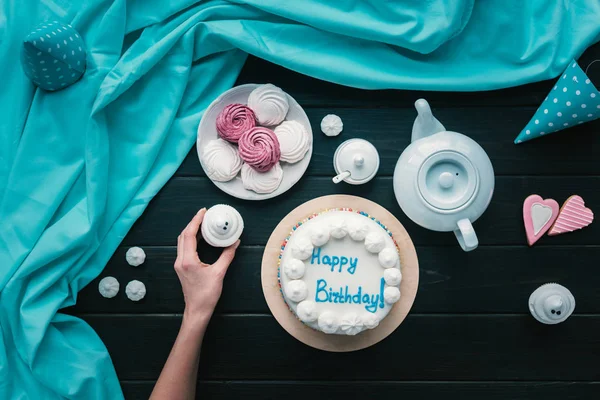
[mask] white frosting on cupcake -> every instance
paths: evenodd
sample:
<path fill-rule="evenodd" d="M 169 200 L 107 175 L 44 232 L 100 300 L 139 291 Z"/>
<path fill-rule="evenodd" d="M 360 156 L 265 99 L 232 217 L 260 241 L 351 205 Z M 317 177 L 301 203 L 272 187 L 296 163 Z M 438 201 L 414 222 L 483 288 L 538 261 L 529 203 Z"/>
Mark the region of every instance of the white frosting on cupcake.
<path fill-rule="evenodd" d="M 357 241 L 361 241 L 365 240 L 366 236 L 369 232 L 369 225 L 363 222 L 356 222 L 356 221 L 348 225 L 348 233 L 353 240 Z"/>
<path fill-rule="evenodd" d="M 396 266 L 399 258 L 398 253 L 394 248 L 387 247 L 379 252 L 378 257 L 379 262 L 382 267 L 387 268 L 392 268 Z"/>
<path fill-rule="evenodd" d="M 299 279 L 303 277 L 305 272 L 305 264 L 300 259 L 292 258 L 283 265 L 284 272 L 288 278 L 293 279 Z"/>
<path fill-rule="evenodd" d="M 242 161 L 239 155 L 237 148 L 223 139 L 215 139 L 207 143 L 203 150 L 202 161 L 208 176 L 212 181 L 224 182 L 232 180 L 238 173 L 242 167 Z"/>
<path fill-rule="evenodd" d="M 336 332 L 339 326 L 339 322 L 335 314 L 329 311 L 325 311 L 319 315 L 318 320 L 318 326 L 321 331 L 328 334 L 331 334 Z"/>
<path fill-rule="evenodd" d="M 342 132 L 343 128 L 343 123 L 340 117 L 334 114 L 329 114 L 324 117 L 321 122 L 321 129 L 323 133 L 327 136 L 337 136 Z"/>
<path fill-rule="evenodd" d="M 138 247 L 131 247 L 126 253 L 126 261 L 127 261 L 129 265 L 136 267 L 144 263 L 146 257 L 145 253 L 142 248 Z"/>
<path fill-rule="evenodd" d="M 285 121 L 275 128 L 274 131 L 278 139 L 280 145 L 281 155 L 280 159 L 282 162 L 295 163 L 301 161 L 311 146 L 312 138 L 302 124 L 296 121 Z"/>
<path fill-rule="evenodd" d="M 389 268 L 384 271 L 384 280 L 387 285 L 393 286 L 397 286 L 401 283 L 402 277 L 402 275 L 400 269 L 396 268 Z"/>
<path fill-rule="evenodd" d="M 248 105 L 255 113 L 258 120 L 261 125 L 270 126 L 276 125 L 282 122 L 285 118 L 289 110 L 289 106 L 287 94 L 278 87 L 271 84 L 266 84 L 258 87 L 251 92 L 248 99 Z"/>
<path fill-rule="evenodd" d="M 328 242 L 330 238 L 330 231 L 328 227 L 323 224 L 318 224 L 311 229 L 310 237 L 313 245 L 317 247 L 322 246 Z"/>
<path fill-rule="evenodd" d="M 296 239 L 291 247 L 292 255 L 296 258 L 301 260 L 305 260 L 309 258 L 312 254 L 314 247 L 310 239 L 305 236 L 303 236 Z"/>
<path fill-rule="evenodd" d="M 363 314 L 361 318 L 363 323 L 365 327 L 369 329 L 373 329 L 379 325 L 380 320 L 377 316 L 376 314 L 370 313 L 369 314 L 368 312 Z"/>
<path fill-rule="evenodd" d="M 384 289 L 384 299 L 387 304 L 393 304 L 397 302 L 400 298 L 400 292 L 398 288 L 394 286 L 389 286 Z"/>
<path fill-rule="evenodd" d="M 343 316 L 340 321 L 340 329 L 344 334 L 353 336 L 359 333 L 364 329 L 364 325 L 360 317 L 355 313 L 348 313 Z"/>
<path fill-rule="evenodd" d="M 248 165 L 244 163 L 241 168 L 241 172 L 242 182 L 245 189 L 253 191 L 260 194 L 266 194 L 271 193 L 277 189 L 281 183 L 283 178 L 283 171 L 279 163 L 278 163 L 267 172 L 261 172 L 257 171 Z"/>
<path fill-rule="evenodd" d="M 299 303 L 296 310 L 298 318 L 303 322 L 308 323 L 313 322 L 317 320 L 319 315 L 316 309 L 316 304 L 312 301 L 306 300 Z"/>
<path fill-rule="evenodd" d="M 348 231 L 346 221 L 342 218 L 334 218 L 330 223 L 330 235 L 337 239 L 341 239 L 345 237 L 346 236 Z"/>
<path fill-rule="evenodd" d="M 120 284 L 116 278 L 109 276 L 104 278 L 99 282 L 98 289 L 101 295 L 106 298 L 111 298 L 115 297 L 118 293 L 120 288 Z"/>
<path fill-rule="evenodd" d="M 299 302 L 307 298 L 308 290 L 306 284 L 303 280 L 290 280 L 285 286 L 285 293 L 288 299 L 295 302 Z"/>
<path fill-rule="evenodd" d="M 129 299 L 133 301 L 138 301 L 144 298 L 146 294 L 146 288 L 144 284 L 140 281 L 136 280 L 132 280 L 127 284 L 126 289 L 126 294 Z"/>
<path fill-rule="evenodd" d="M 364 243 L 367 250 L 372 253 L 378 253 L 383 250 L 386 244 L 385 239 L 381 233 L 377 232 L 370 232 L 366 235 Z"/>

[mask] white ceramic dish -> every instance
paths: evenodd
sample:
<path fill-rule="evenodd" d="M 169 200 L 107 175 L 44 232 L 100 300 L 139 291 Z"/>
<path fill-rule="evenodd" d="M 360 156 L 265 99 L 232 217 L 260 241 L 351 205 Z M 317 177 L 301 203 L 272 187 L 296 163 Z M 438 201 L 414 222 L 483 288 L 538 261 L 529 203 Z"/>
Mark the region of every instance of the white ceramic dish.
<path fill-rule="evenodd" d="M 233 88 L 225 92 L 212 102 L 207 109 L 199 125 L 197 135 L 197 150 L 200 163 L 206 173 L 206 169 L 202 162 L 202 152 L 204 145 L 210 141 L 218 138 L 216 127 L 216 120 L 218 115 L 228 104 L 237 103 L 246 104 L 250 93 L 260 85 L 256 84 L 245 84 Z M 226 182 L 213 182 L 218 188 L 232 196 L 247 200 L 261 200 L 275 197 L 289 190 L 303 175 L 309 165 L 312 154 L 312 139 L 311 146 L 309 150 L 301 161 L 293 164 L 282 162 L 281 166 L 283 170 L 283 179 L 279 187 L 274 192 L 266 194 L 259 194 L 244 188 L 240 174 L 230 181 Z M 289 110 L 285 120 L 292 120 L 301 123 L 312 137 L 312 129 L 308 118 L 302 107 L 288 94 Z"/>

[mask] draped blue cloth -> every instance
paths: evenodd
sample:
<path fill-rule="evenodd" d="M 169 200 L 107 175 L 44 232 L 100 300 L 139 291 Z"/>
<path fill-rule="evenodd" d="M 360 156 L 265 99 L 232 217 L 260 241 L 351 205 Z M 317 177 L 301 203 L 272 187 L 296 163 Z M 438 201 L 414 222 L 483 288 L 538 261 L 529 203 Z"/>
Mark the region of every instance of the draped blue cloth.
<path fill-rule="evenodd" d="M 465 91 L 495 89 L 555 77 L 591 44 L 600 40 L 600 4 L 597 0 L 533 1 L 509 0 L 432 0 L 395 2 L 344 0 L 331 1 L 299 0 L 287 2 L 279 0 L 199 1 L 185 0 L 5 0 L 0 3 L 0 139 L 0 398 L 21 399 L 118 399 L 123 396 L 108 353 L 94 331 L 80 319 L 57 312 L 76 302 L 77 292 L 99 274 L 119 243 L 156 193 L 174 173 L 194 143 L 196 130 L 204 109 L 219 94 L 233 85 L 248 53 L 311 76 L 349 86 L 371 89 L 387 88 Z M 88 49 L 87 70 L 81 81 L 56 93 L 38 90 L 26 79 L 18 60 L 23 38 L 39 23 L 49 19 L 69 23 L 81 33 Z"/>

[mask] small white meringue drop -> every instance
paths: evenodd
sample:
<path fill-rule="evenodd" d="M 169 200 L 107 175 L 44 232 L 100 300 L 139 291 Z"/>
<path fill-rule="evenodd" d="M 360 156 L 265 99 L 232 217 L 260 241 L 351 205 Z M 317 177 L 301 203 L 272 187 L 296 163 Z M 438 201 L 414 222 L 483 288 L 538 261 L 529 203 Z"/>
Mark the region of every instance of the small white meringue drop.
<path fill-rule="evenodd" d="M 131 247 L 126 253 L 126 259 L 129 265 L 136 267 L 144 263 L 146 258 L 146 255 L 142 248 L 138 247 Z"/>
<path fill-rule="evenodd" d="M 144 298 L 146 294 L 146 289 L 145 285 L 141 282 L 137 280 L 132 280 L 127 284 L 126 289 L 126 294 L 129 299 L 133 301 L 138 301 Z"/>
<path fill-rule="evenodd" d="M 321 124 L 321 130 L 325 135 L 330 137 L 339 135 L 343 129 L 343 123 L 340 117 L 334 114 L 328 114 L 322 119 Z"/>
<path fill-rule="evenodd" d="M 310 235 L 313 246 L 319 247 L 325 245 L 329 241 L 330 237 L 330 232 L 328 228 L 323 224 L 319 224 L 312 228 Z"/>
<path fill-rule="evenodd" d="M 339 322 L 335 314 L 329 311 L 325 311 L 319 315 L 317 323 L 320 330 L 325 333 L 332 334 L 336 332 L 339 326 Z"/>
<path fill-rule="evenodd" d="M 402 275 L 400 269 L 396 268 L 389 268 L 384 271 L 384 280 L 387 285 L 393 286 L 397 286 L 401 283 L 402 277 Z"/>
<path fill-rule="evenodd" d="M 373 313 L 364 313 L 362 316 L 362 321 L 365 327 L 369 329 L 373 329 L 377 327 L 378 326 L 380 321 L 379 317 L 377 317 L 377 315 Z"/>
<path fill-rule="evenodd" d="M 396 250 L 392 248 L 388 247 L 380 251 L 378 255 L 378 259 L 380 264 L 383 268 L 392 268 L 396 266 L 399 258 Z"/>
<path fill-rule="evenodd" d="M 300 320 L 307 323 L 313 322 L 317 320 L 319 315 L 316 309 L 316 305 L 313 301 L 305 300 L 298 304 L 296 312 Z"/>
<path fill-rule="evenodd" d="M 283 268 L 286 276 L 291 279 L 299 279 L 303 277 L 305 272 L 305 266 L 304 262 L 298 259 L 292 258 L 284 264 Z"/>
<path fill-rule="evenodd" d="M 294 257 L 301 260 L 305 260 L 309 258 L 312 254 L 314 247 L 310 239 L 305 236 L 301 236 L 295 240 L 292 246 L 291 250 Z"/>
<path fill-rule="evenodd" d="M 300 302 L 307 298 L 308 290 L 305 282 L 301 280 L 290 280 L 285 286 L 285 294 L 291 301 L 296 302 Z"/>
<path fill-rule="evenodd" d="M 347 335 L 353 336 L 363 331 L 364 327 L 364 324 L 361 318 L 355 313 L 349 313 L 344 315 L 341 319 L 340 324 L 340 328 L 343 333 Z"/>
<path fill-rule="evenodd" d="M 366 236 L 369 232 L 369 227 L 367 223 L 361 222 L 354 222 L 348 225 L 348 233 L 353 240 L 357 241 L 361 241 L 365 240 Z"/>
<path fill-rule="evenodd" d="M 386 244 L 385 239 L 381 233 L 375 232 L 369 232 L 365 238 L 365 246 L 368 251 L 372 253 L 378 253 L 383 250 Z"/>
<path fill-rule="evenodd" d="M 398 288 L 393 286 L 389 286 L 391 287 L 386 287 L 384 290 L 384 299 L 386 303 L 391 305 L 392 304 L 396 303 L 400 298 L 400 292 Z"/>
<path fill-rule="evenodd" d="M 119 293 L 120 285 L 117 279 L 108 275 L 99 282 L 98 289 L 101 295 L 106 298 L 112 298 L 114 297 Z"/>
<path fill-rule="evenodd" d="M 347 235 L 348 231 L 347 225 L 345 219 L 341 218 L 334 218 L 330 223 L 330 235 L 337 239 L 341 239 L 345 237 Z"/>

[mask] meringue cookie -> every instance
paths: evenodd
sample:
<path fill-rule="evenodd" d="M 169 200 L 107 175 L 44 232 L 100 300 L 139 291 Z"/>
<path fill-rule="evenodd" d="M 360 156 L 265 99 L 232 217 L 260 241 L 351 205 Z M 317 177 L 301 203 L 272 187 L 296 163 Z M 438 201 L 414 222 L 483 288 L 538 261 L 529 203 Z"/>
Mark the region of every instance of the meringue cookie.
<path fill-rule="evenodd" d="M 373 329 L 377 327 L 379 324 L 380 320 L 375 313 L 364 313 L 361 318 L 363 323 L 365 327 L 369 329 Z"/>
<path fill-rule="evenodd" d="M 292 259 L 286 262 L 283 267 L 284 272 L 288 278 L 293 279 L 300 279 L 304 276 L 305 270 L 305 266 L 304 262 L 296 258 L 292 258 Z"/>
<path fill-rule="evenodd" d="M 312 138 L 302 124 L 296 121 L 285 121 L 275 128 L 274 131 L 279 141 L 281 153 L 281 161 L 291 163 L 295 163 L 301 161 L 310 148 L 312 142 Z"/>
<path fill-rule="evenodd" d="M 319 315 L 318 320 L 318 326 L 321 331 L 327 334 L 332 334 L 336 332 L 339 326 L 339 323 L 335 314 L 329 311 L 325 311 Z"/>
<path fill-rule="evenodd" d="M 348 232 L 351 238 L 356 241 L 361 241 L 365 240 L 366 235 L 369 233 L 369 228 L 368 224 L 361 222 L 352 222 L 348 227 Z"/>
<path fill-rule="evenodd" d="M 384 271 L 384 280 L 387 285 L 393 286 L 397 286 L 401 283 L 402 277 L 402 275 L 400 269 L 396 268 L 389 268 Z"/>
<path fill-rule="evenodd" d="M 116 278 L 109 276 L 104 278 L 99 282 L 98 289 L 101 295 L 106 298 L 112 298 L 116 296 L 120 289 L 120 285 Z"/>
<path fill-rule="evenodd" d="M 281 184 L 283 177 L 283 170 L 278 162 L 273 168 L 266 172 L 258 172 L 247 164 L 243 164 L 241 170 L 241 176 L 243 185 L 245 189 L 253 191 L 260 194 L 266 194 L 274 192 Z"/>
<path fill-rule="evenodd" d="M 267 172 L 279 162 L 281 154 L 280 145 L 276 135 L 272 130 L 264 127 L 255 127 L 243 133 L 238 142 L 239 155 L 242 160 L 259 172 Z"/>
<path fill-rule="evenodd" d="M 316 321 L 318 318 L 318 313 L 316 309 L 316 304 L 312 301 L 308 300 L 304 300 L 298 304 L 296 311 L 297 315 L 302 322 L 310 323 Z"/>
<path fill-rule="evenodd" d="M 398 288 L 394 286 L 389 286 L 391 287 L 386 287 L 384 290 L 384 299 L 387 304 L 393 304 L 397 302 L 400 298 L 400 292 Z"/>
<path fill-rule="evenodd" d="M 334 218 L 330 223 L 330 235 L 337 239 L 341 239 L 345 237 L 346 236 L 348 231 L 345 219 L 341 218 Z"/>
<path fill-rule="evenodd" d="M 375 232 L 369 232 L 365 238 L 365 246 L 368 251 L 372 253 L 378 253 L 384 249 L 385 245 L 385 240 L 381 233 Z"/>
<path fill-rule="evenodd" d="M 207 143 L 203 150 L 202 159 L 207 175 L 212 181 L 225 182 L 232 180 L 237 175 L 241 168 L 243 163 L 239 155 L 237 148 L 222 139 L 215 139 Z"/>
<path fill-rule="evenodd" d="M 305 236 L 297 238 L 294 242 L 293 246 L 291 247 L 292 255 L 296 258 L 301 260 L 305 260 L 309 258 L 312 254 L 314 247 L 310 239 Z"/>
<path fill-rule="evenodd" d="M 324 224 L 320 224 L 312 228 L 310 235 L 312 243 L 314 246 L 318 247 L 322 246 L 328 242 L 330 238 L 330 233 L 328 228 Z"/>
<path fill-rule="evenodd" d="M 288 299 L 294 302 L 299 302 L 307 298 L 308 290 L 306 284 L 303 280 L 290 280 L 285 286 L 285 293 Z"/>
<path fill-rule="evenodd" d="M 144 298 L 146 294 L 146 289 L 145 285 L 141 282 L 137 280 L 132 280 L 127 284 L 126 289 L 126 294 L 129 299 L 133 301 L 138 301 Z"/>
<path fill-rule="evenodd" d="M 242 134 L 248 130 L 254 128 L 256 125 L 256 117 L 254 111 L 245 105 L 239 104 L 230 104 L 221 111 L 216 120 L 216 127 L 220 137 L 232 143 L 237 143 Z"/>
<path fill-rule="evenodd" d="M 340 328 L 344 334 L 353 336 L 359 333 L 364 329 L 364 325 L 360 317 L 355 313 L 348 313 L 341 318 L 340 324 Z"/>
<path fill-rule="evenodd" d="M 282 122 L 285 118 L 289 109 L 288 95 L 278 87 L 271 84 L 265 84 L 258 87 L 251 92 L 248 99 L 248 105 L 255 113 L 260 124 L 270 126 L 276 125 Z"/>
<path fill-rule="evenodd" d="M 126 253 L 126 259 L 129 265 L 136 267 L 144 263 L 146 256 L 144 250 L 139 247 L 131 247 Z"/>
<path fill-rule="evenodd" d="M 398 256 L 398 252 L 394 249 L 387 247 L 380 251 L 378 257 L 380 265 L 384 268 L 392 268 L 396 266 L 399 258 Z"/>
<path fill-rule="evenodd" d="M 240 237 L 244 228 L 244 222 L 240 213 L 234 208 L 228 205 L 222 204 L 216 204 L 206 211 L 201 227 L 201 232 L 202 236 L 207 243 L 214 247 L 227 247 L 233 245 Z"/>
<path fill-rule="evenodd" d="M 342 132 L 343 128 L 343 122 L 339 116 L 333 114 L 329 114 L 324 117 L 321 122 L 321 129 L 323 133 L 327 136 L 337 136 Z"/>

